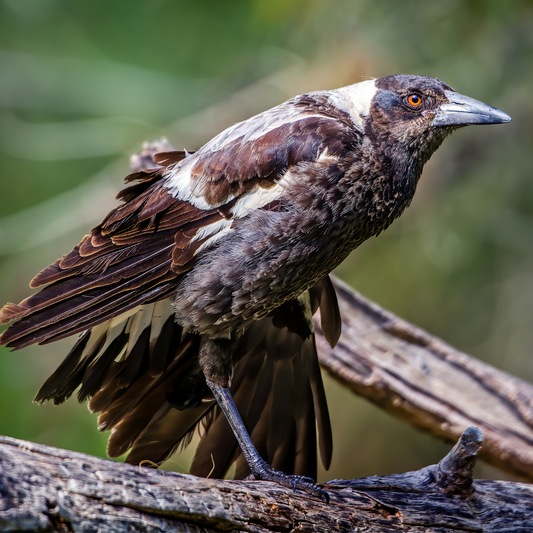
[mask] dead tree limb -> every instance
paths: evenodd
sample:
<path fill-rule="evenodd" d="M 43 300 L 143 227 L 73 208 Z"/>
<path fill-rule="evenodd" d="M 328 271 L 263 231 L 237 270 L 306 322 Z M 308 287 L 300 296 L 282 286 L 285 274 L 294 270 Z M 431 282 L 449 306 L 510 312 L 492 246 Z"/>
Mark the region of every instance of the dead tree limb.
<path fill-rule="evenodd" d="M 328 532 L 364 531 L 368 532 L 421 531 L 456 532 L 465 531 L 504 532 L 533 531 L 533 487 L 525 484 L 499 481 L 472 480 L 472 468 L 482 440 L 481 431 L 472 427 L 467 430 L 453 449 L 440 463 L 409 473 L 347 481 L 334 481 L 324 485 L 331 497 L 330 504 L 267 482 L 212 480 L 134 466 L 0 436 L 0 531 L 115 532 L 213 532 L 223 531 L 265 533 L 271 531 Z"/>
<path fill-rule="evenodd" d="M 341 338 L 336 348 L 332 350 L 320 333 L 319 319 L 315 319 L 319 357 L 322 366 L 335 378 L 360 395 L 364 396 L 387 411 L 436 436 L 454 442 L 469 425 L 479 426 L 484 436 L 484 445 L 479 457 L 494 465 L 529 480 L 533 480 L 533 385 L 513 376 L 456 349 L 365 298 L 335 277 L 334 282 L 338 294 L 343 326 Z"/>

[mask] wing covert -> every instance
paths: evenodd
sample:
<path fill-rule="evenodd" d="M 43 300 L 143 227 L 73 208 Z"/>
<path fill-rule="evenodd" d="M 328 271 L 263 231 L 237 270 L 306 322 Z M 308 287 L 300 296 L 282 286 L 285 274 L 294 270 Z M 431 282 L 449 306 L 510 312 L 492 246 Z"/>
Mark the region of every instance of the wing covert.
<path fill-rule="evenodd" d="M 35 276 L 31 283 L 31 288 L 44 287 L 17 305 L 8 303 L 0 312 L 0 323 L 16 322 L 1 335 L 0 342 L 14 348 L 20 348 L 35 343 L 50 342 L 85 330 L 141 304 L 159 300 L 172 294 L 184 273 L 192 267 L 194 254 L 207 238 L 194 238 L 201 228 L 226 219 L 216 210 L 203 210 L 172 197 L 163 185 L 163 168 L 135 173 L 127 177 L 125 181 L 135 183 L 119 193 L 118 198 L 125 202 L 116 208 L 69 253 Z"/>
<path fill-rule="evenodd" d="M 256 208 L 273 201 L 283 193 L 283 179 L 287 172 L 303 162 L 315 162 L 324 154 L 333 157 L 339 157 L 359 140 L 360 133 L 347 113 L 327 102 L 324 96 L 318 93 L 300 96 L 273 109 L 230 127 L 201 148 L 181 161 L 168 167 L 166 171 L 166 185 L 174 197 L 185 200 L 202 209 L 216 208 L 235 200 L 251 204 Z M 248 196 L 259 195 L 265 203 L 250 201 Z M 239 216 L 244 216 L 248 211 L 244 209 Z M 234 212 L 239 213 L 238 205 Z"/>

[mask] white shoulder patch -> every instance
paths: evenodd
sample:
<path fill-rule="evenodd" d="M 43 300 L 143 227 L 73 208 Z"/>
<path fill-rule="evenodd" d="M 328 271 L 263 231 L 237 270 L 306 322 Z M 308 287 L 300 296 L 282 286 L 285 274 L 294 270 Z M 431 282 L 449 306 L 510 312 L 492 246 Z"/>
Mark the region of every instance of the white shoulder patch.
<path fill-rule="evenodd" d="M 165 173 L 167 177 L 165 184 L 171 195 L 179 200 L 188 202 L 200 209 L 207 210 L 219 206 L 213 206 L 207 203 L 201 194 L 195 194 L 195 189 L 202 183 L 194 182 L 191 178 L 191 171 L 196 159 L 196 153 L 181 161 L 176 165 L 168 169 Z"/>
<path fill-rule="evenodd" d="M 362 132 L 364 132 L 364 120 L 369 114 L 372 100 L 377 90 L 375 84 L 375 80 L 367 80 L 362 82 L 330 91 L 330 101 L 339 108 L 349 113 L 352 119 Z"/>
<path fill-rule="evenodd" d="M 259 187 L 245 195 L 237 201 L 232 209 L 232 213 L 235 218 L 242 218 L 252 211 L 263 207 L 281 197 L 286 190 L 294 180 L 294 177 L 290 171 L 286 171 L 284 175 L 277 181 L 275 185 L 269 188 L 261 188 Z"/>
<path fill-rule="evenodd" d="M 232 220 L 223 219 L 219 221 L 208 225 L 199 229 L 196 234 L 191 240 L 191 242 L 198 240 L 206 239 L 194 253 L 194 257 L 201 251 L 217 242 L 221 238 L 232 231 Z"/>
<path fill-rule="evenodd" d="M 216 222 L 215 222 L 203 227 L 199 228 L 194 236 L 191 240 L 191 243 L 197 240 L 201 240 L 206 238 L 210 236 L 219 234 L 229 229 L 232 223 L 232 220 L 222 219 Z"/>
<path fill-rule="evenodd" d="M 233 142 L 238 141 L 244 143 L 253 141 L 273 130 L 287 124 L 312 116 L 321 116 L 303 113 L 301 110 L 286 102 L 272 109 L 266 111 L 228 128 L 216 136 L 199 150 L 174 166 L 169 168 L 166 173 L 167 179 L 165 184 L 171 194 L 179 200 L 188 201 L 196 207 L 206 210 L 218 207 L 220 205 L 211 205 L 206 202 L 202 194 L 202 189 L 205 184 L 205 180 L 191 180 L 191 170 L 198 158 L 220 151 Z M 271 192 L 265 193 L 261 189 L 260 196 L 265 195 L 265 203 L 268 203 Z M 230 195 L 224 202 L 230 201 L 235 197 Z M 246 202 L 250 202 L 251 198 L 248 198 Z"/>
<path fill-rule="evenodd" d="M 191 170 L 199 158 L 211 155 L 216 158 L 216 153 L 235 142 L 245 143 L 254 141 L 279 127 L 312 117 L 325 117 L 318 113 L 307 113 L 289 101 L 226 129 L 193 154 L 167 170 L 165 185 L 171 195 L 180 200 L 189 202 L 197 208 L 205 210 L 216 208 L 223 204 L 210 205 L 203 196 L 204 188 L 209 182 L 209 176 L 203 176 L 199 179 L 192 180 Z M 364 127 L 364 117 L 368 115 L 372 99 L 376 91 L 374 80 L 369 80 L 350 86 L 330 91 L 319 91 L 310 94 L 327 95 L 333 105 L 349 114 L 357 127 L 362 131 Z M 245 195 L 237 201 L 232 211 L 234 218 L 244 217 L 251 211 L 262 207 L 280 197 L 293 178 L 288 171 L 273 187 L 264 189 L 259 187 Z M 328 161 L 332 159 L 325 150 L 321 153 L 319 161 Z M 229 195 L 222 203 L 232 201 L 235 196 Z M 223 232 L 229 231 L 226 227 Z"/>

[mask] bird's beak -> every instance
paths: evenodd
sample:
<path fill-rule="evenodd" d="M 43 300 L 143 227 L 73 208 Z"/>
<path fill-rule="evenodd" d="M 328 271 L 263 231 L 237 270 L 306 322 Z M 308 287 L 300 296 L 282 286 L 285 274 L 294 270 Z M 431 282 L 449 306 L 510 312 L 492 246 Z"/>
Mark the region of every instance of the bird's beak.
<path fill-rule="evenodd" d="M 505 113 L 495 108 L 474 99 L 452 91 L 446 91 L 445 94 L 449 102 L 441 105 L 432 123 L 433 126 L 457 126 L 475 124 L 494 124 L 511 122 L 511 118 Z"/>

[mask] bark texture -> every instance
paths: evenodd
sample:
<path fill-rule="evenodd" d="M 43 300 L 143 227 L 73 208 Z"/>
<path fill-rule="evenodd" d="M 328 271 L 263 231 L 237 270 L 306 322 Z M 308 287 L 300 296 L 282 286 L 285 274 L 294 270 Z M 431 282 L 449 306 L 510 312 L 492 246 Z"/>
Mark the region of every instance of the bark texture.
<path fill-rule="evenodd" d="M 395 416 L 453 443 L 467 427 L 474 425 L 480 428 L 484 436 L 484 444 L 479 457 L 505 471 L 533 481 L 533 385 L 462 352 L 368 300 L 337 278 L 332 277 L 338 295 L 343 325 L 342 334 L 336 347 L 333 351 L 320 333 L 319 319 L 315 316 L 315 325 L 320 363 L 335 378 L 360 395 L 364 396 Z"/>
<path fill-rule="evenodd" d="M 133 466 L 0 436 L 0 531 L 71 532 L 195 532 L 244 531 L 257 533 L 270 532 L 390 532 L 399 531 L 440 533 L 466 531 L 503 532 L 533 531 L 533 487 L 525 484 L 499 481 L 472 481 L 471 473 L 482 440 L 481 431 L 473 427 L 467 429 L 452 451 L 439 464 L 409 473 L 347 481 L 332 481 L 324 486 L 331 496 L 330 504 L 267 482 L 212 480 Z"/>

